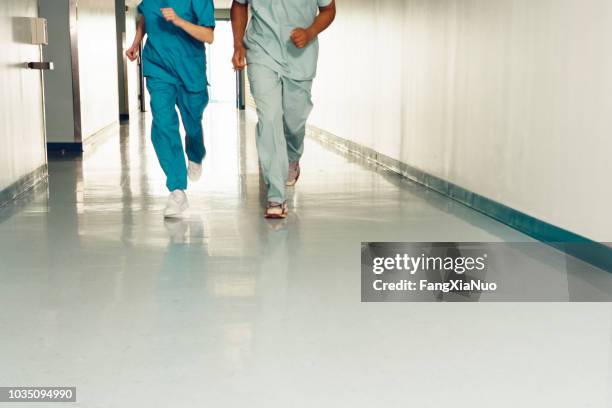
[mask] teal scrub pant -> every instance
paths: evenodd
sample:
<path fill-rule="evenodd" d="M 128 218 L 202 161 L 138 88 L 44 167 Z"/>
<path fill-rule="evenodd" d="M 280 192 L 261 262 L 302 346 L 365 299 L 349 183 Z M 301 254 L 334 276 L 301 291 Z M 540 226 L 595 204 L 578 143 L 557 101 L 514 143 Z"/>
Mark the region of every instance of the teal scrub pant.
<path fill-rule="evenodd" d="M 306 123 L 313 107 L 311 98 L 312 80 L 306 81 L 298 81 L 288 78 L 261 64 L 248 64 L 248 74 L 251 91 L 257 106 L 258 122 L 256 132 L 256 139 L 260 165 L 262 169 L 264 179 L 268 187 L 268 201 L 272 202 L 281 203 L 285 201 L 285 186 L 287 181 L 289 161 L 299 161 L 303 153 Z"/>
<path fill-rule="evenodd" d="M 184 86 L 166 82 L 150 76 L 147 80 L 147 86 L 150 96 L 153 120 L 151 138 L 160 164 L 167 178 L 166 186 L 170 191 L 187 189 L 187 168 L 185 159 L 185 150 L 189 160 L 196 163 L 201 164 L 206 154 L 202 124 L 203 114 L 209 100 L 208 91 L 196 92 L 189 92 Z M 185 131 L 185 147 L 184 151 L 179 128 L 179 120 L 176 108 L 178 106 Z"/>

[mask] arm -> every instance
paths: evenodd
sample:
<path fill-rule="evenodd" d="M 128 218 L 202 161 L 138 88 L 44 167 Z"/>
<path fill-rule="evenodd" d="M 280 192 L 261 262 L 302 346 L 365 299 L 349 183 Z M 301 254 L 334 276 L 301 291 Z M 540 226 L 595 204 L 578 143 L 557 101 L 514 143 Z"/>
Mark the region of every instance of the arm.
<path fill-rule="evenodd" d="M 131 47 L 126 51 L 126 55 L 130 61 L 134 61 L 138 56 L 140 45 L 146 33 L 146 29 L 144 16 L 141 16 L 137 24 L 136 34 L 133 42 Z"/>
<path fill-rule="evenodd" d="M 321 7 L 319 13 L 310 27 L 304 28 L 296 28 L 291 35 L 291 39 L 297 48 L 304 48 L 322 32 L 330 26 L 336 17 L 336 9 L 335 0 L 333 0 L 327 7 Z"/>
<path fill-rule="evenodd" d="M 234 0 L 231 9 L 231 19 L 234 41 L 234 55 L 232 61 L 233 65 L 236 70 L 241 70 L 245 68 L 246 64 L 246 50 L 244 46 L 243 41 L 248 21 L 248 4 L 242 4 L 235 0 Z"/>
<path fill-rule="evenodd" d="M 204 43 L 212 44 L 214 40 L 214 30 L 210 27 L 206 27 L 194 24 L 182 18 L 175 13 L 174 9 L 170 8 L 162 8 L 161 10 L 162 14 L 167 21 L 172 23 L 176 26 L 182 29 L 194 38 Z"/>

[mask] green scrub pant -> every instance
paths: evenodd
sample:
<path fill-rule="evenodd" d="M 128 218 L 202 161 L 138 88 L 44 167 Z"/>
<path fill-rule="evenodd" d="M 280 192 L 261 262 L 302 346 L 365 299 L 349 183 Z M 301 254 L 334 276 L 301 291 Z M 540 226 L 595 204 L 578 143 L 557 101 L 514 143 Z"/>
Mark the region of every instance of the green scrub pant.
<path fill-rule="evenodd" d="M 153 120 L 151 138 L 160 164 L 167 178 L 166 186 L 170 191 L 187 189 L 187 168 L 185 159 L 185 150 L 189 160 L 196 163 L 201 164 L 206 154 L 202 125 L 203 113 L 209 101 L 208 91 L 196 92 L 189 92 L 184 86 L 166 82 L 150 76 L 147 80 L 147 87 L 150 95 Z M 179 128 L 179 120 L 176 108 L 178 106 L 185 131 L 185 147 L 184 151 Z"/>
<path fill-rule="evenodd" d="M 248 64 L 248 74 L 251 91 L 257 106 L 258 122 L 256 132 L 256 139 L 259 158 L 264 180 L 268 186 L 268 201 L 272 202 L 281 203 L 285 201 L 285 186 L 287 181 L 289 161 L 299 161 L 303 153 L 306 123 L 313 107 L 311 96 L 312 80 L 306 81 L 298 81 L 288 78 L 261 64 Z"/>

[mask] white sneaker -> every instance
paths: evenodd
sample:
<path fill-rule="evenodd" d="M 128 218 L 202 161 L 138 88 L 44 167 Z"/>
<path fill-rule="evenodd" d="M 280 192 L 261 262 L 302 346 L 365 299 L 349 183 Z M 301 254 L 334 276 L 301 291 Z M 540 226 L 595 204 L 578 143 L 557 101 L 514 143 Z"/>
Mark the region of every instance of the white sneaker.
<path fill-rule="evenodd" d="M 199 181 L 202 175 L 202 165 L 191 161 L 189 161 L 188 166 L 188 177 L 190 181 L 195 182 Z"/>
<path fill-rule="evenodd" d="M 179 218 L 182 214 L 189 206 L 186 194 L 183 190 L 175 190 L 170 194 L 164 213 L 164 218 Z"/>

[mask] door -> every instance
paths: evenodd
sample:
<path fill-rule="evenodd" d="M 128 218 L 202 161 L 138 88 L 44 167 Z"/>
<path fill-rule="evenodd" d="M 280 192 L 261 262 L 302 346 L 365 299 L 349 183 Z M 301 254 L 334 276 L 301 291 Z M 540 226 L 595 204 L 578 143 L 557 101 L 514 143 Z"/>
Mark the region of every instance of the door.
<path fill-rule="evenodd" d="M 16 187 L 20 183 L 33 183 L 33 178 L 42 171 L 46 171 L 46 158 L 42 71 L 35 69 L 27 69 L 26 64 L 32 62 L 41 62 L 41 46 L 32 44 L 31 18 L 38 17 L 38 0 L 1 0 L 0 5 L 0 84 L 1 93 L 0 103 L 0 191 Z"/>

